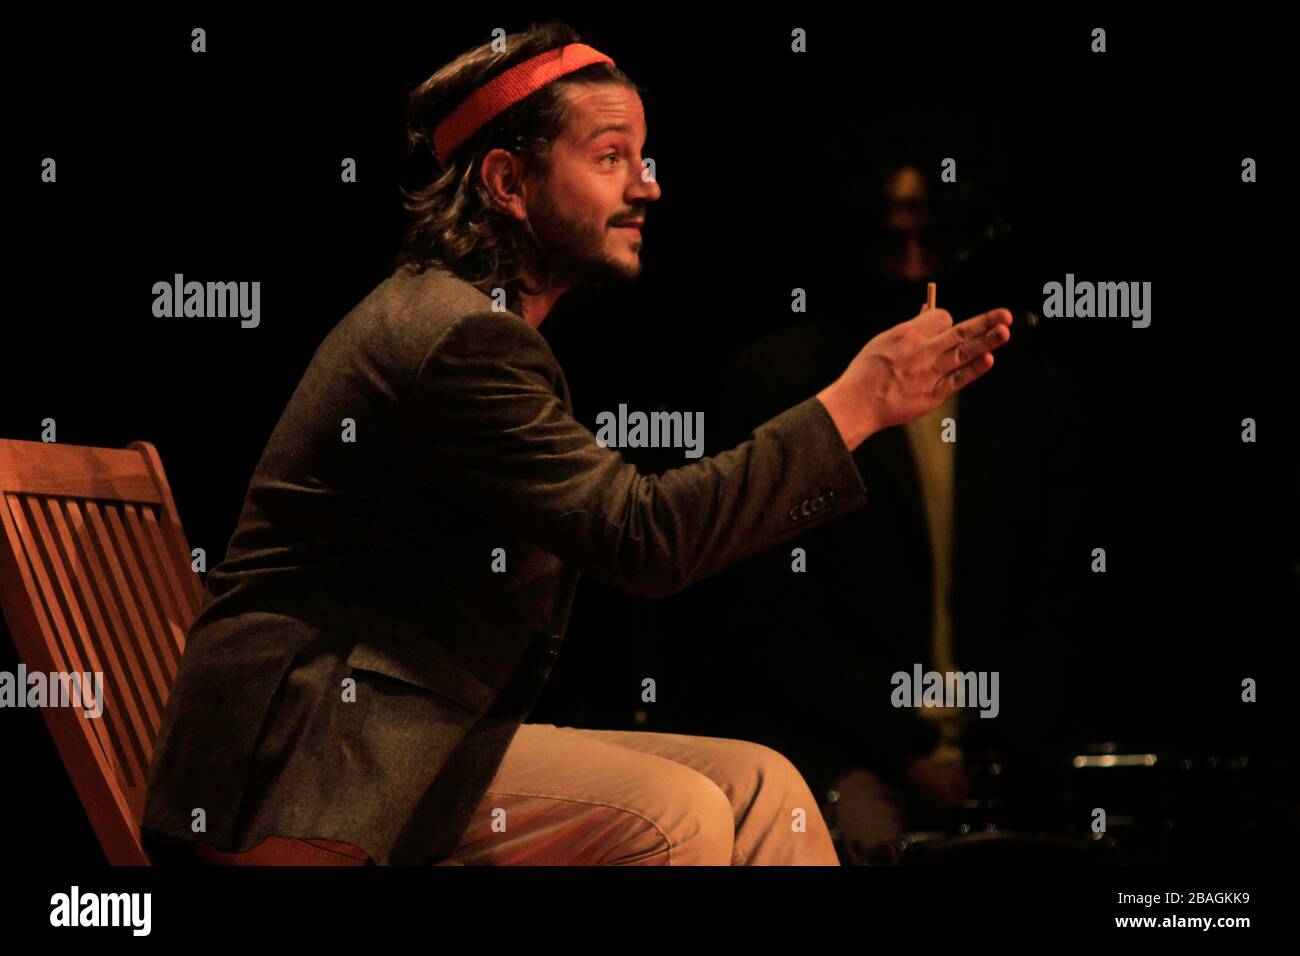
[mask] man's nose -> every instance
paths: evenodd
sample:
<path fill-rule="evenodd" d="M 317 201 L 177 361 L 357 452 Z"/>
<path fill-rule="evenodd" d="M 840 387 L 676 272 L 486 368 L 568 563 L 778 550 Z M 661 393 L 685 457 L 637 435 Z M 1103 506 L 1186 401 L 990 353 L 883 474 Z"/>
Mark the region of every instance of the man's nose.
<path fill-rule="evenodd" d="M 643 166 L 633 176 L 628 192 L 628 198 L 643 202 L 654 202 L 660 198 L 661 190 L 657 182 L 653 179 L 650 167 Z"/>
<path fill-rule="evenodd" d="M 922 281 L 930 275 L 931 269 L 930 259 L 922 242 L 917 237 L 909 237 L 904 248 L 900 263 L 900 277 L 907 281 L 914 282 Z"/>

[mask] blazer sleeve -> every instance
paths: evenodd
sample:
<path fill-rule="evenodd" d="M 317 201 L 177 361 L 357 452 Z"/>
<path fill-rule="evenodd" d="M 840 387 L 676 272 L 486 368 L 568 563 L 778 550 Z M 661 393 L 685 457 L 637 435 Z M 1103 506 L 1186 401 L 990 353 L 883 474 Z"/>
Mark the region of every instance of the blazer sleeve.
<path fill-rule="evenodd" d="M 812 396 L 759 426 L 738 447 L 656 475 L 644 475 L 573 417 L 560 396 L 561 371 L 547 342 L 536 329 L 514 314 L 487 311 L 463 316 L 432 346 L 416 372 L 412 405 L 416 414 L 413 462 L 422 480 L 462 508 L 525 539 L 608 584 L 645 598 L 673 593 L 732 564 L 865 504 L 865 487 L 848 450 L 821 401 Z"/>

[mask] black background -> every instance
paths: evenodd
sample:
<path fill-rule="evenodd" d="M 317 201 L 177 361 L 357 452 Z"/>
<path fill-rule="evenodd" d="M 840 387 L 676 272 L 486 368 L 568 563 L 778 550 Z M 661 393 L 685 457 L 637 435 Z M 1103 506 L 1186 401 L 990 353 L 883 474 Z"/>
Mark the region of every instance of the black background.
<path fill-rule="evenodd" d="M 717 401 L 715 369 L 735 347 L 789 319 L 790 288 L 807 287 L 811 310 L 851 309 L 862 230 L 847 194 L 874 131 L 891 124 L 956 124 L 968 129 L 958 171 L 996 176 L 1001 200 L 1034 251 L 1033 265 L 1007 297 L 1041 300 L 1041 283 L 1064 278 L 1152 282 L 1152 326 L 1137 330 L 1121 319 L 1044 323 L 1031 342 L 1068 370 L 1085 409 L 1086 522 L 1109 557 L 1105 576 L 1079 564 L 1100 691 L 1093 702 L 1099 733 L 1174 735 L 1225 751 L 1291 753 L 1297 569 L 1296 358 L 1289 167 L 1279 140 L 1293 120 L 1284 95 L 1285 41 L 1276 24 L 1215 19 L 1147 24 L 1113 13 L 1061 18 L 924 14 L 678 12 L 630 6 L 603 17 L 556 10 L 646 89 L 647 144 L 664 197 L 649 209 L 642 280 L 582 309 L 560 305 L 542 327 L 566 370 L 581 421 L 624 402 L 631 408 L 709 409 Z M 15 28 L 9 42 L 23 63 L 10 85 L 8 314 L 0 344 L 0 436 L 39 441 L 42 418 L 56 419 L 59 442 L 113 447 L 144 438 L 158 446 L 190 544 L 206 548 L 210 567 L 224 555 L 255 462 L 310 356 L 328 330 L 384 277 L 404 224 L 396 188 L 405 173 L 404 96 L 436 68 L 501 26 L 513 33 L 535 18 L 496 7 L 484 16 L 394 12 L 361 23 L 305 12 L 282 20 L 198 12 L 137 19 L 51 19 Z M 627 640 L 642 603 L 586 578 L 579 589 L 567 648 L 534 719 L 628 727 L 644 648 Z M 103 857 L 37 711 L 0 713 L 9 777 L 3 798 L 13 856 L 99 863 Z M 262 324 L 152 317 L 152 284 L 180 272 L 189 280 L 262 281 Z M 948 305 L 958 317 L 1006 302 L 964 302 L 959 288 Z M 1258 678 L 1260 703 L 1239 703 L 1241 677 Z M 789 53 L 791 27 L 807 28 L 809 53 Z M 1090 53 L 1090 30 L 1108 28 L 1108 52 Z M 356 158 L 360 182 L 340 183 L 342 158 Z M 40 161 L 57 158 L 58 184 L 40 182 Z M 189 52 L 193 26 L 206 28 L 208 53 Z M 1259 161 L 1259 183 L 1241 183 L 1244 156 Z M 12 641 L 0 640 L 0 669 L 17 667 Z M 1239 440 L 1244 416 L 1259 423 L 1257 444 Z"/>

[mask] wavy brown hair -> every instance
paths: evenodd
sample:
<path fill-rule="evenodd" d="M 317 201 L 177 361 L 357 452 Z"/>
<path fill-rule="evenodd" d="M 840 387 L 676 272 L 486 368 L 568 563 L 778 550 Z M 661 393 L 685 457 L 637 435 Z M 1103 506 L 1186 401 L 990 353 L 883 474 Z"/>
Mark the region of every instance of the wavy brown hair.
<path fill-rule="evenodd" d="M 502 112 L 468 138 L 442 166 L 433 151 L 433 134 L 438 124 L 474 90 L 519 62 L 565 44 L 586 42 L 571 26 L 551 21 L 505 37 L 505 51 L 496 53 L 490 43 L 471 49 L 437 71 L 409 94 L 407 127 L 408 151 L 433 169 L 415 178 L 421 184 L 412 189 L 402 188 L 403 206 L 411 218 L 393 267 L 409 263 L 418 273 L 433 264 L 444 266 L 484 292 L 503 287 L 512 301 L 520 289 L 534 295 L 549 287 L 555 275 L 548 255 L 528 221 L 521 222 L 496 207 L 479 174 L 483 157 L 492 149 L 503 147 L 521 158 L 529 172 L 546 175 L 551 167 L 550 146 L 565 128 L 570 112 L 565 90 L 574 86 L 616 83 L 641 94 L 642 90 L 611 63 L 594 64 L 557 79 Z M 542 289 L 527 288 L 524 272 L 545 278 Z"/>

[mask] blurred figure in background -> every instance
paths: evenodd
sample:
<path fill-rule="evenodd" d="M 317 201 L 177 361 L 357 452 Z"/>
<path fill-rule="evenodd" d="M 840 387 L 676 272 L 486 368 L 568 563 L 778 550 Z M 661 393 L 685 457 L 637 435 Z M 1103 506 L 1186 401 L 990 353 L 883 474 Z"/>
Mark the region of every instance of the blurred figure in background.
<path fill-rule="evenodd" d="M 999 782 L 1013 787 L 1002 823 L 1049 830 L 1060 807 L 1055 777 L 1069 715 L 1062 658 L 1076 638 L 1072 583 L 1082 565 L 1072 525 L 1078 510 L 1072 458 L 1077 449 L 1067 381 L 1050 363 L 1015 341 L 997 359 L 997 370 L 917 421 L 875 433 L 853 455 L 867 489 L 867 507 L 847 520 L 824 526 L 721 574 L 667 612 L 715 622 L 717 639 L 696 636 L 672 649 L 687 706 L 677 716 L 699 731 L 764 742 L 782 751 L 800 768 L 839 834 L 843 863 L 859 863 L 877 856 L 906 831 L 953 828 L 963 802 Z M 774 412 L 829 382 L 863 341 L 916 310 L 958 250 L 977 241 L 991 214 L 970 197 L 990 195 L 989 182 L 950 184 L 925 174 L 946 152 L 921 147 L 884 157 L 863 181 L 848 183 L 846 219 L 864 230 L 851 231 L 827 265 L 836 288 L 851 282 L 853 309 L 812 294 L 809 314 L 742 347 L 727 364 L 719 414 L 711 418 L 709 441 L 729 448 Z M 982 720 L 974 709 L 892 707 L 893 674 L 918 665 L 937 672 L 999 671 L 999 716 Z M 939 282 L 939 306 L 961 311 L 959 284 Z M 806 554 L 806 571 L 793 570 L 795 548 Z M 686 625 L 665 633 L 696 634 Z"/>

